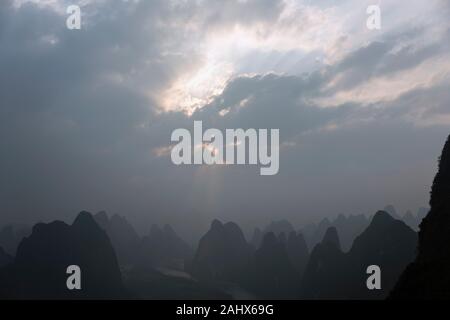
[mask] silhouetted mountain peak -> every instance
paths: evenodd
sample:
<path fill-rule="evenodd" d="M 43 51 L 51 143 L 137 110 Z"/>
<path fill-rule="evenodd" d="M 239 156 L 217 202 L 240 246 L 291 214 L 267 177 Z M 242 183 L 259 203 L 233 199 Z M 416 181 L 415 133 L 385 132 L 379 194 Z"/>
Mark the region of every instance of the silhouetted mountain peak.
<path fill-rule="evenodd" d="M 423 207 L 419 208 L 417 212 L 417 216 L 420 221 L 421 223 L 421 221 L 428 213 L 430 209 L 428 208 Z"/>
<path fill-rule="evenodd" d="M 248 261 L 250 253 L 250 248 L 246 241 L 242 231 L 238 225 L 230 221 L 224 225 L 218 220 L 214 220 L 211 224 L 211 228 L 207 232 L 200 240 L 195 257 L 192 263 L 192 272 L 196 277 L 203 278 L 232 280 L 236 278 L 242 268 Z"/>
<path fill-rule="evenodd" d="M 388 205 L 382 210 L 381 211 L 387 212 L 392 217 L 396 219 L 399 219 L 399 215 L 398 215 L 396 210 L 394 206 L 392 205 Z"/>
<path fill-rule="evenodd" d="M 312 299 L 322 298 L 329 299 L 329 298 L 334 299 L 339 296 L 341 288 L 340 283 L 342 277 L 340 274 L 345 256 L 345 254 L 341 251 L 336 228 L 332 227 L 328 228 L 322 241 L 315 246 L 311 253 L 303 275 L 302 282 L 301 294 L 303 298 Z"/>
<path fill-rule="evenodd" d="M 294 228 L 290 222 L 286 220 L 274 220 L 276 221 L 271 221 L 271 222 L 263 231 L 263 233 L 273 232 L 276 236 L 283 232 L 288 235 L 291 231 L 294 231 Z"/>
<path fill-rule="evenodd" d="M 373 217 L 371 222 L 360 235 L 356 237 L 349 252 L 344 254 L 335 244 L 339 239 L 337 231 L 334 227 L 328 228 L 322 242 L 315 246 L 311 254 L 303 279 L 303 298 L 314 299 L 380 299 L 386 296 L 405 267 L 414 258 L 417 241 L 417 234 L 402 221 L 392 218 L 387 212 L 379 211 Z M 366 283 L 366 268 L 372 264 L 377 264 L 383 271 L 383 290 L 367 290 Z"/>
<path fill-rule="evenodd" d="M 109 218 L 105 211 L 101 211 L 94 215 L 94 219 L 98 226 L 106 232 L 116 252 L 120 264 L 129 266 L 135 263 L 138 257 L 138 248 L 141 240 L 134 228 L 125 217 L 115 214 Z"/>
<path fill-rule="evenodd" d="M 401 220 L 404 222 L 414 230 L 416 231 L 421 220 L 418 216 L 415 216 L 409 209 L 403 216 Z"/>
<path fill-rule="evenodd" d="M 388 212 L 384 211 L 377 211 L 373 218 L 372 217 L 371 225 L 384 225 L 389 223 L 395 220 Z"/>
<path fill-rule="evenodd" d="M 124 294 L 121 280 L 121 276 L 114 250 L 106 233 L 99 227 L 90 213 L 86 212 L 80 212 L 71 226 L 58 220 L 47 224 L 39 223 L 34 226 L 31 235 L 23 239 L 17 251 L 17 255 L 11 267 L 7 272 L 7 278 L 11 280 L 5 284 L 12 296 L 20 298 L 95 298 L 120 297 Z M 83 274 L 83 290 L 75 291 L 68 291 L 66 285 L 66 268 L 74 264 L 81 267 Z"/>
<path fill-rule="evenodd" d="M 235 241 L 239 243 L 246 243 L 246 240 L 244 234 L 242 230 L 236 223 L 232 222 L 227 222 L 224 226 L 224 228 L 226 231 L 228 235 L 228 237 L 232 240 L 230 241 Z"/>
<path fill-rule="evenodd" d="M 319 223 L 319 227 L 325 226 L 329 226 L 330 224 L 330 220 L 327 218 L 322 219 Z"/>
<path fill-rule="evenodd" d="M 334 222 L 335 223 L 345 223 L 347 219 L 347 218 L 344 214 L 340 213 L 342 214 L 339 214 Z"/>
<path fill-rule="evenodd" d="M 163 232 L 167 235 L 174 236 L 176 236 L 176 234 L 174 230 L 171 225 L 167 224 L 165 224 L 163 228 Z"/>
<path fill-rule="evenodd" d="M 31 234 L 32 235 L 38 236 L 46 232 L 50 232 L 55 233 L 55 232 L 64 231 L 69 228 L 69 225 L 62 221 L 57 220 L 49 223 L 38 223 L 33 226 Z"/>
<path fill-rule="evenodd" d="M 110 219 L 110 223 L 113 224 L 128 224 L 128 223 L 127 219 L 123 217 L 118 214 L 113 214 Z"/>
<path fill-rule="evenodd" d="M 378 250 L 383 250 L 385 254 L 401 245 L 411 244 L 411 242 L 414 246 L 408 246 L 408 250 L 404 249 L 406 255 L 415 245 L 417 241 L 417 233 L 412 230 L 406 223 L 399 219 L 395 219 L 388 213 L 384 211 L 378 211 L 373 217 L 371 222 L 364 232 L 359 235 L 355 240 L 349 253 L 358 252 L 359 255 L 373 255 Z M 373 247 L 374 252 L 371 251 Z M 414 257 L 413 253 L 410 254 Z"/>
<path fill-rule="evenodd" d="M 335 227 L 329 227 L 326 232 L 322 241 L 322 244 L 330 244 L 334 246 L 340 250 L 341 249 L 340 242 L 337 230 Z"/>
<path fill-rule="evenodd" d="M 105 211 L 101 211 L 94 215 L 94 218 L 97 223 L 101 228 L 105 229 L 107 228 L 109 223 L 109 219 L 107 214 Z"/>
<path fill-rule="evenodd" d="M 287 252 L 285 244 L 279 241 L 275 232 L 269 232 L 264 235 L 260 248 L 256 250 L 245 271 L 241 282 L 243 286 L 261 298 L 269 299 L 292 298 L 297 294 L 298 284 L 300 279 L 298 274 L 292 264 Z"/>
<path fill-rule="evenodd" d="M 90 213 L 86 211 L 83 211 L 78 214 L 73 223 L 72 226 L 73 227 L 77 229 L 84 229 L 82 230 L 91 229 L 100 229 L 94 218 L 91 213 Z"/>
<path fill-rule="evenodd" d="M 235 232 L 239 232 L 240 230 L 239 226 L 236 223 L 232 222 L 228 222 L 224 224 L 224 228 L 230 232 L 235 233 Z"/>
<path fill-rule="evenodd" d="M 342 251 L 346 252 L 350 249 L 355 238 L 367 227 L 369 223 L 366 217 L 362 214 L 345 216 L 344 214 L 339 214 L 337 218 L 332 221 L 332 225 L 337 229 Z"/>
<path fill-rule="evenodd" d="M 412 210 L 409 210 L 405 213 L 404 218 L 409 218 L 407 219 L 414 217 L 411 211 Z"/>
<path fill-rule="evenodd" d="M 210 229 L 213 230 L 219 230 L 223 228 L 223 226 L 222 222 L 217 219 L 214 219 L 211 224 L 211 225 Z"/>

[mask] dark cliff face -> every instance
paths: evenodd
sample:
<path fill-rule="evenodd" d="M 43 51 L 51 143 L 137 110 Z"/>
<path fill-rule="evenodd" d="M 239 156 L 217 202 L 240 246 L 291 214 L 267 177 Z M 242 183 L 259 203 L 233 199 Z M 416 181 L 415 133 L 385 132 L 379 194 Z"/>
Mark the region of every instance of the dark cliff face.
<path fill-rule="evenodd" d="M 3 273 L 0 277 L 5 291 L 10 298 L 32 299 L 111 298 L 120 298 L 125 296 L 122 285 L 121 276 L 116 256 L 109 239 L 105 232 L 98 226 L 91 215 L 86 212 L 81 212 L 72 225 L 68 225 L 63 222 L 57 221 L 47 224 L 42 223 L 35 225 L 31 235 L 23 240 L 19 246 L 15 260 Z M 69 265 L 78 265 L 81 269 L 81 290 L 68 290 L 66 284 L 68 276 L 66 270 Z"/>
<path fill-rule="evenodd" d="M 445 244 L 448 244 L 450 239 L 450 137 L 449 137 L 442 152 L 439 163 L 439 169 L 432 186 L 430 201 L 431 210 L 421 223 L 419 237 L 419 260 L 424 260 L 440 258 L 450 258 L 450 251 Z"/>
<path fill-rule="evenodd" d="M 420 225 L 418 251 L 418 255 L 415 261 L 407 267 L 391 294 L 390 297 L 394 299 L 450 299 L 450 249 L 449 245 L 450 241 L 450 136 L 443 149 L 439 162 L 439 168 L 432 185 L 430 203 L 431 209 Z"/>

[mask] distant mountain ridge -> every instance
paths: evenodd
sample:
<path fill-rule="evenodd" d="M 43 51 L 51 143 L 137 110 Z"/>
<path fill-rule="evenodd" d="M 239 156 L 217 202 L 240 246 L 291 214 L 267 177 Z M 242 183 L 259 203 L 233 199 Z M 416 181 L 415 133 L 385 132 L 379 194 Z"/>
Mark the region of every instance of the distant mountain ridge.
<path fill-rule="evenodd" d="M 302 282 L 302 297 L 309 299 L 381 299 L 387 296 L 397 279 L 408 263 L 414 259 L 417 240 L 417 234 L 403 222 L 393 218 L 386 212 L 380 211 L 375 214 L 370 224 L 355 240 L 352 247 L 348 253 L 343 253 L 340 248 L 336 229 L 329 228 L 322 242 L 313 249 Z M 366 270 L 369 265 L 378 265 L 382 271 L 382 290 L 368 290 L 366 286 L 367 275 Z"/>
<path fill-rule="evenodd" d="M 321 242 L 328 228 L 335 227 L 340 236 L 340 243 L 343 251 L 346 252 L 350 249 L 355 238 L 369 225 L 370 221 L 364 214 L 354 215 L 349 215 L 339 214 L 335 219 L 331 220 L 327 218 L 322 219 L 318 224 L 310 224 L 306 225 L 300 230 L 305 236 L 308 246 L 312 250 L 316 244 Z"/>
<path fill-rule="evenodd" d="M 138 265 L 141 265 L 157 267 L 168 267 L 179 270 L 184 270 L 185 262 L 191 260 L 193 255 L 193 249 L 182 239 L 178 235 L 171 226 L 167 224 L 162 228 L 155 224 L 152 226 L 148 235 L 143 237 L 139 249 L 139 254 Z"/>
<path fill-rule="evenodd" d="M 101 211 L 94 215 L 95 222 L 107 233 L 116 252 L 118 259 L 120 265 L 126 266 L 135 264 L 138 258 L 138 249 L 141 239 L 132 225 L 128 222 L 126 218 L 115 214 L 113 214 L 110 219 L 105 211 Z"/>
<path fill-rule="evenodd" d="M 12 224 L 14 225 L 6 225 L 0 229 L 0 247 L 3 247 L 4 251 L 10 255 L 15 256 L 17 248 L 23 238 L 27 236 L 31 233 L 31 229 L 29 226 L 22 224 L 18 225 Z"/>

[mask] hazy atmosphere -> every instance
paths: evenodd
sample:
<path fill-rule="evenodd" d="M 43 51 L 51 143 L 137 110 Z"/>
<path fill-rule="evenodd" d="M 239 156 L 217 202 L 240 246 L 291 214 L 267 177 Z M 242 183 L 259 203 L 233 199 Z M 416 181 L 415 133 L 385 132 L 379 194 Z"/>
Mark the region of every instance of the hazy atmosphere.
<path fill-rule="evenodd" d="M 371 214 L 391 203 L 401 213 L 428 205 L 430 188 L 437 169 L 437 160 L 450 131 L 450 3 L 444 0 L 379 1 L 382 17 L 380 30 L 369 30 L 366 26 L 368 1 L 244 0 L 237 1 L 199 0 L 109 1 L 1 0 L 0 8 L 0 223 L 33 223 L 58 219 L 71 222 L 79 211 L 118 213 L 126 217 L 141 232 L 147 231 L 152 223 L 169 223 L 188 240 L 192 232 L 205 232 L 214 218 L 239 223 L 246 232 L 273 220 L 288 219 L 296 226 L 340 214 Z M 202 120 L 204 128 L 276 128 L 280 130 L 280 165 L 278 175 L 261 176 L 256 165 L 173 165 L 170 156 L 172 131 L 178 128 L 192 129 L 194 120 Z M 66 26 L 68 4 L 79 4 L 82 15 L 82 30 L 69 30 Z"/>

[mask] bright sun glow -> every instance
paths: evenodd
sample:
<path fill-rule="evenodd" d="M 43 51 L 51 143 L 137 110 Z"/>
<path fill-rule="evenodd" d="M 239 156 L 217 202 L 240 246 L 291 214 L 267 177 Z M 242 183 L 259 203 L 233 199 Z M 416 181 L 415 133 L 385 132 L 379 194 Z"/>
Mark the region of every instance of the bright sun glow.
<path fill-rule="evenodd" d="M 164 94 L 162 104 L 164 110 L 182 110 L 189 114 L 210 102 L 211 98 L 221 93 L 225 87 L 228 80 L 237 72 L 236 65 L 240 58 L 254 48 L 258 46 L 257 42 L 248 31 L 244 31 L 240 28 L 236 27 L 234 31 L 218 36 L 207 37 L 202 47 L 204 52 L 202 62 L 195 70 L 186 73 L 180 76 Z"/>
<path fill-rule="evenodd" d="M 211 98 L 222 92 L 228 80 L 236 74 L 255 73 L 281 72 L 285 71 L 276 69 L 281 65 L 288 69 L 298 63 L 298 57 L 292 61 L 284 53 L 293 51 L 306 53 L 315 50 L 318 46 L 323 46 L 322 35 L 305 37 L 308 33 L 300 29 L 301 21 L 291 21 L 293 14 L 289 15 L 285 14 L 286 20 L 278 23 L 282 24 L 279 29 L 264 25 L 258 25 L 250 27 L 245 27 L 237 25 L 230 30 L 216 31 L 205 36 L 201 44 L 196 43 L 201 63 L 195 69 L 180 75 L 176 80 L 163 94 L 161 104 L 163 110 L 182 110 L 188 114 L 210 102 Z M 242 69 L 242 60 L 251 61 L 252 71 Z M 268 58 L 274 56 L 278 57 L 277 64 Z M 264 56 L 268 59 L 252 59 L 253 56 Z M 311 16 L 318 14 L 314 12 Z"/>
<path fill-rule="evenodd" d="M 197 109 L 207 104 L 213 96 L 220 94 L 225 86 L 228 79 L 232 76 L 233 68 L 231 64 L 229 63 L 211 60 L 194 72 L 184 75 L 177 80 L 164 96 L 163 107 L 166 110 L 182 110 L 189 114 L 191 114 Z"/>

